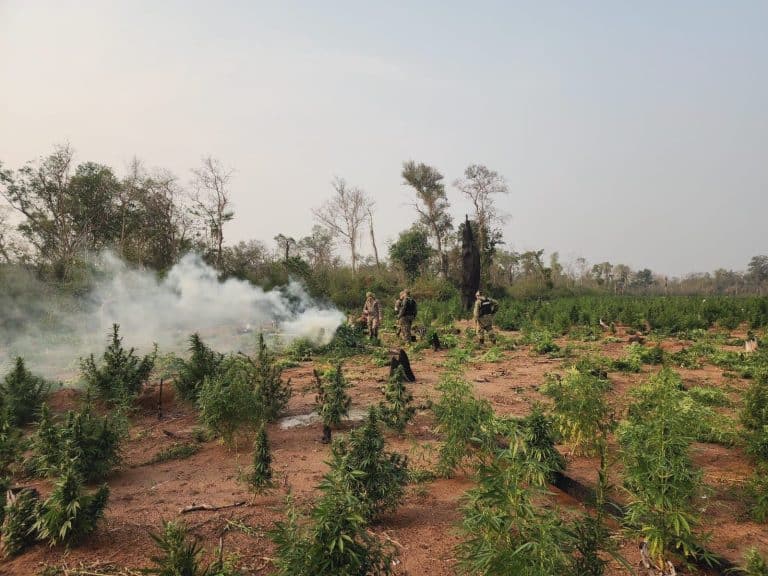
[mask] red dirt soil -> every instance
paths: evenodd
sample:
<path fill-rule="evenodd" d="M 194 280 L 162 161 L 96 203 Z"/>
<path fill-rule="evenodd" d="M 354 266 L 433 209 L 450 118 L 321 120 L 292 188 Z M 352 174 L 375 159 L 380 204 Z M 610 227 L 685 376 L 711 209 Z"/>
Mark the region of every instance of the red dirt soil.
<path fill-rule="evenodd" d="M 197 421 L 194 407 L 175 401 L 171 385 L 163 391 L 163 418 L 158 420 L 156 409 L 158 401 L 157 383 L 152 384 L 141 399 L 124 450 L 124 465 L 108 479 L 111 495 L 105 517 L 94 534 L 82 546 L 68 550 L 37 545 L 18 557 L 0 561 L 1 575 L 33 575 L 47 566 L 112 566 L 136 569 L 149 566 L 156 549 L 148 533 L 159 530 L 163 520 L 182 519 L 201 540 L 209 558 L 222 538 L 225 552 L 238 555 L 238 566 L 247 574 L 272 574 L 274 548 L 265 532 L 284 516 L 285 496 L 290 490 L 298 507 L 306 509 L 318 494 L 316 487 L 326 470 L 330 447 L 320 443 L 321 424 L 285 429 L 274 423 L 268 429 L 278 487 L 271 493 L 253 498 L 241 478 L 250 466 L 252 438 L 242 438 L 236 451 L 214 440 L 202 443 L 199 452 L 186 459 L 146 465 L 153 455 L 177 442 L 192 442 Z M 400 554 L 399 574 L 445 576 L 455 574 L 454 546 L 460 541 L 456 531 L 461 495 L 472 486 L 471 479 L 462 475 L 410 487 L 404 503 L 372 529 L 396 545 Z M 740 449 L 697 443 L 694 452 L 695 461 L 703 467 L 710 494 L 702 502 L 703 525 L 713 533 L 708 548 L 738 563 L 751 545 L 768 550 L 768 527 L 751 522 L 744 501 L 744 485 L 754 469 Z M 466 378 L 474 384 L 477 396 L 489 400 L 499 414 L 525 416 L 534 403 L 546 400 L 538 391 L 548 372 L 562 371 L 564 361 L 532 355 L 527 346 L 503 353 L 501 362 L 466 364 Z M 432 430 L 434 421 L 430 410 L 420 411 L 403 436 L 387 433 L 388 448 L 409 455 L 412 466 L 425 467 L 434 461 L 439 440 Z M 389 368 L 375 367 L 370 356 L 347 360 L 344 371 L 352 382 L 353 411 L 378 402 Z M 412 355 L 412 365 L 418 381 L 411 386 L 416 406 L 426 406 L 438 398 L 436 387 L 448 353 L 428 350 Z M 284 371 L 292 380 L 294 392 L 287 415 L 309 414 L 313 409 L 312 362 Z M 619 416 L 628 403 L 627 392 L 649 375 L 646 366 L 642 374 L 609 374 L 614 387 L 611 397 Z M 702 370 L 681 370 L 686 381 L 742 389 L 747 382 L 723 378 L 720 370 L 710 366 Z M 590 485 L 595 483 L 597 464 L 594 458 L 568 456 L 567 474 Z M 578 353 L 597 352 L 614 358 L 622 354 L 627 344 L 623 342 L 577 343 Z M 50 404 L 55 411 L 70 409 L 77 403 L 77 391 L 62 390 L 55 393 Z M 616 533 L 622 552 L 631 564 L 638 566 L 637 540 Z M 585 508 L 562 492 L 553 495 L 550 502 L 572 514 Z M 246 500 L 245 506 L 180 514 L 181 508 L 193 504 L 227 505 Z M 52 487 L 46 480 L 32 483 L 46 496 Z M 613 561 L 608 572 L 613 575 L 628 573 Z M 664 348 L 679 349 L 684 343 L 667 341 Z M 617 467 L 612 472 L 614 485 L 621 486 Z M 622 499 L 621 489 L 616 487 L 613 496 Z"/>

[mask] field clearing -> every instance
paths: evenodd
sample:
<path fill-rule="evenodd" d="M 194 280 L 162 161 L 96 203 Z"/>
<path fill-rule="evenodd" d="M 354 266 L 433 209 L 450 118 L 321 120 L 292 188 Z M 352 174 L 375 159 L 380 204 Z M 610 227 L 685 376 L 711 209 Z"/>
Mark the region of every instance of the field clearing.
<path fill-rule="evenodd" d="M 221 541 L 225 552 L 238 555 L 238 565 L 249 574 L 271 574 L 274 548 L 266 534 L 274 522 L 283 518 L 285 497 L 290 490 L 300 508 L 306 508 L 318 494 L 315 488 L 328 468 L 329 447 L 321 443 L 321 423 L 285 429 L 278 422 L 268 427 L 277 486 L 271 493 L 253 498 L 242 478 L 251 461 L 251 438 L 242 438 L 232 451 L 216 440 L 201 441 L 198 451 L 186 459 L 149 463 L 157 453 L 180 443 L 194 443 L 198 426 L 195 407 L 175 400 L 173 387 L 166 382 L 162 397 L 163 419 L 157 417 L 159 385 L 153 381 L 139 401 L 139 410 L 132 420 L 129 440 L 124 444 L 124 465 L 108 479 L 111 493 L 104 521 L 82 546 L 67 550 L 36 545 L 21 556 L 0 563 L 0 574 L 16 575 L 37 574 L 47 566 L 101 566 L 102 571 L 145 568 L 156 549 L 148 533 L 158 531 L 162 521 L 182 517 L 210 554 Z M 456 573 L 454 546 L 460 541 L 456 531 L 461 495 L 473 485 L 470 470 L 456 477 L 409 485 L 405 502 L 371 529 L 398 547 L 401 574 L 446 576 Z M 553 358 L 537 355 L 526 344 L 503 352 L 496 362 L 479 362 L 484 350 L 478 350 L 464 366 L 464 375 L 478 398 L 489 400 L 498 415 L 526 416 L 536 403 L 548 403 L 539 390 L 549 373 L 561 373 L 575 357 L 597 353 L 616 360 L 627 349 L 627 335 L 621 334 L 589 343 L 558 338 L 558 345 L 573 347 L 571 358 Z M 738 564 L 748 547 L 768 548 L 768 528 L 750 520 L 743 489 L 754 468 L 740 446 L 696 443 L 693 452 L 695 463 L 703 468 L 707 494 L 701 503 L 702 524 L 711 535 L 707 548 Z M 427 407 L 440 396 L 436 389 L 450 352 L 427 349 L 410 355 L 417 382 L 408 385 L 420 410 L 403 435 L 386 432 L 387 448 L 408 455 L 411 467 L 424 468 L 433 465 L 440 439 L 434 432 L 434 416 Z M 345 361 L 345 374 L 354 385 L 350 391 L 353 415 L 380 401 L 389 368 L 378 366 L 371 355 L 359 355 Z M 723 369 L 707 364 L 699 369 L 679 369 L 686 387 L 705 385 L 723 389 L 735 403 L 718 411 L 737 419 L 740 393 L 749 385 L 747 379 L 723 376 Z M 284 377 L 291 378 L 294 392 L 285 416 L 310 415 L 315 406 L 312 361 L 284 370 Z M 619 419 L 626 412 L 629 391 L 660 368 L 644 365 L 640 373 L 610 372 L 609 401 Z M 567 445 L 558 447 L 568 460 L 565 474 L 590 486 L 596 482 L 598 464 L 595 458 L 571 454 Z M 586 510 L 581 503 L 554 489 L 545 505 L 559 508 L 567 516 Z M 638 540 L 615 530 L 622 554 L 634 566 L 639 565 Z M 81 393 L 73 390 L 56 391 L 51 403 L 54 412 L 73 407 Z M 611 457 L 612 500 L 624 501 L 619 466 Z M 193 504 L 220 506 L 245 503 L 237 506 L 213 511 L 203 510 L 180 515 L 180 509 Z M 690 346 L 691 342 L 668 338 L 660 342 L 665 351 L 675 352 Z M 44 496 L 52 490 L 49 481 L 33 481 Z M 609 574 L 627 574 L 619 564 L 611 562 Z M 515 340 L 519 334 L 505 331 L 504 336 Z M 346 429 L 356 424 L 345 422 Z"/>

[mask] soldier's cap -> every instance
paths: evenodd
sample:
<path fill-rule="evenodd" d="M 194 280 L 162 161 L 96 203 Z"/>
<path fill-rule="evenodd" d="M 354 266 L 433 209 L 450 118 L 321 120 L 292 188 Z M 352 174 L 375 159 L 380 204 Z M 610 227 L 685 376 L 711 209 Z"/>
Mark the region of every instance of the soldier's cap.
<path fill-rule="evenodd" d="M 408 289 L 404 289 L 402 293 L 403 295 L 408 296 L 410 295 L 410 290 Z"/>
<path fill-rule="evenodd" d="M 372 297 L 375 295 L 371 292 L 367 292 L 366 295 L 366 297 Z"/>
<path fill-rule="evenodd" d="M 479 289 L 476 293 L 476 297 L 481 297 L 482 295 L 482 293 Z"/>

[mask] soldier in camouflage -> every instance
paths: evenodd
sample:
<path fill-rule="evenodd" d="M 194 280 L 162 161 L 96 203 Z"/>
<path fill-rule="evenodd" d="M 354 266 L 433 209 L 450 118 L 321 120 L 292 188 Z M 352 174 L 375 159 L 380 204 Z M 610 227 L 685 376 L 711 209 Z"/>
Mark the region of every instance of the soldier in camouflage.
<path fill-rule="evenodd" d="M 412 324 L 417 314 L 417 306 L 415 300 L 411 297 L 409 289 L 405 289 L 400 293 L 400 297 L 395 304 L 395 310 L 398 321 L 398 328 L 400 337 L 407 343 L 411 343 L 411 332 Z"/>
<path fill-rule="evenodd" d="M 382 313 L 380 305 L 374 294 L 371 292 L 366 293 L 366 299 L 363 310 L 363 316 L 366 321 L 370 339 L 374 340 L 378 339 L 378 333 L 382 318 Z"/>
<path fill-rule="evenodd" d="M 476 294 L 476 301 L 474 306 L 473 315 L 475 325 L 479 338 L 480 345 L 484 343 L 486 332 L 489 335 L 491 342 L 496 343 L 496 337 L 493 331 L 493 322 L 494 316 L 498 308 L 498 302 L 485 296 L 478 290 Z"/>

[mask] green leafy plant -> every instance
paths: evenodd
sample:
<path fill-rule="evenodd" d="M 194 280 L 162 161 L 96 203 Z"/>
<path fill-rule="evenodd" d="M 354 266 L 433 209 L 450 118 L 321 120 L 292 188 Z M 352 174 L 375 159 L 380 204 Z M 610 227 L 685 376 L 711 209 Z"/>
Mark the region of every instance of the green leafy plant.
<path fill-rule="evenodd" d="M 401 433 L 405 430 L 406 426 L 414 416 L 416 409 L 412 404 L 413 397 L 406 387 L 405 380 L 405 375 L 402 366 L 399 366 L 389 379 L 384 391 L 385 400 L 379 404 L 379 411 L 382 421 L 389 427 Z"/>
<path fill-rule="evenodd" d="M 10 495 L 5 507 L 5 516 L 2 531 L 2 550 L 4 556 L 14 556 L 20 554 L 26 548 L 34 543 L 37 537 L 33 530 L 39 504 L 39 497 L 37 491 L 32 489 L 23 489 L 19 492 Z"/>
<path fill-rule="evenodd" d="M 255 365 L 245 356 L 236 355 L 225 358 L 217 372 L 213 375 L 205 378 L 198 397 L 199 417 L 202 423 L 211 430 L 222 437 L 228 445 L 233 445 L 236 433 L 243 429 L 254 429 L 261 421 L 264 408 L 257 392 L 257 377 Z"/>
<path fill-rule="evenodd" d="M 189 337 L 189 349 L 191 356 L 189 360 L 183 362 L 179 374 L 174 383 L 180 397 L 186 400 L 196 400 L 205 377 L 212 377 L 219 368 L 225 356 L 206 346 L 197 332 Z"/>
<path fill-rule="evenodd" d="M 768 464 L 760 463 L 756 468 L 754 473 L 750 481 L 747 486 L 747 492 L 752 500 L 751 513 L 752 518 L 757 522 L 764 523 L 768 522 Z"/>
<path fill-rule="evenodd" d="M 535 405 L 530 414 L 518 422 L 519 438 L 523 443 L 526 458 L 540 465 L 543 470 L 547 471 L 547 476 L 538 482 L 543 483 L 552 479 L 553 474 L 564 471 L 566 466 L 565 459 L 555 447 L 556 441 L 555 424 L 543 411 L 540 406 Z"/>
<path fill-rule="evenodd" d="M 768 564 L 756 548 L 750 548 L 745 555 L 744 562 L 743 572 L 745 576 L 768 576 Z"/>
<path fill-rule="evenodd" d="M 537 482 L 547 477 L 550 472 L 543 463 L 528 458 L 524 442 L 512 440 L 509 448 L 497 452 L 491 461 L 480 465 L 477 475 L 477 486 L 465 494 L 462 509 L 461 533 L 465 540 L 456 548 L 460 566 L 466 574 L 505 576 L 511 574 L 529 576 L 550 576 L 554 574 L 565 574 L 571 561 L 569 539 L 561 522 L 553 512 L 536 507 L 533 500 L 542 494 L 543 485 Z"/>
<path fill-rule="evenodd" d="M 154 566 L 148 569 L 146 573 L 160 576 L 208 576 L 207 569 L 203 568 L 200 562 L 200 557 L 202 553 L 202 549 L 197 540 L 190 535 L 187 529 L 183 524 L 168 521 L 163 524 L 163 530 L 162 534 L 150 533 L 150 535 L 161 554 L 151 557 Z"/>
<path fill-rule="evenodd" d="M 311 511 L 309 525 L 300 523 L 298 513 L 289 499 L 287 521 L 277 522 L 274 529 L 270 531 L 270 537 L 276 546 L 275 562 L 278 576 L 311 576 L 323 574 L 342 576 L 385 576 L 392 573 L 392 562 L 395 556 L 393 546 L 384 543 L 368 531 L 365 519 L 366 507 L 354 493 L 351 487 L 353 483 L 348 467 L 341 467 L 328 473 L 319 486 L 322 496 Z"/>
<path fill-rule="evenodd" d="M 40 377 L 35 376 L 26 368 L 24 360 L 17 356 L 13 370 L 6 375 L 0 386 L 0 410 L 5 413 L 8 423 L 13 426 L 23 426 L 33 421 L 34 417 L 44 400 L 50 389 L 50 383 Z"/>
<path fill-rule="evenodd" d="M 332 469 L 345 469 L 350 473 L 340 475 L 350 482 L 352 491 L 360 500 L 364 507 L 366 519 L 373 519 L 388 511 L 394 510 L 399 504 L 404 494 L 404 488 L 408 480 L 407 458 L 397 453 L 386 452 L 384 439 L 379 428 L 377 412 L 374 408 L 370 408 L 364 425 L 352 431 L 346 439 L 333 443 L 331 465 Z"/>
<path fill-rule="evenodd" d="M 101 486 L 94 494 L 84 494 L 81 480 L 74 466 L 70 466 L 64 472 L 62 476 L 56 483 L 53 491 L 49 497 L 40 507 L 33 528 L 36 532 L 40 540 L 46 541 L 52 545 L 63 544 L 72 545 L 80 543 L 82 539 L 94 531 L 99 520 L 102 516 L 109 494 L 109 490 L 106 484 Z"/>
<path fill-rule="evenodd" d="M 9 423 L 6 415 L 0 413 L 0 478 L 10 475 L 11 467 L 20 459 L 22 448 L 24 445 L 20 431 Z"/>
<path fill-rule="evenodd" d="M 338 427 L 343 417 L 348 415 L 351 402 L 351 398 L 346 391 L 352 386 L 344 376 L 341 362 L 321 375 L 318 371 L 314 371 L 316 387 L 316 402 L 320 416 L 325 427 L 330 428 Z"/>
<path fill-rule="evenodd" d="M 275 355 L 269 351 L 264 340 L 263 334 L 259 334 L 257 353 L 255 365 L 255 374 L 257 385 L 257 391 L 262 407 L 262 418 L 268 422 L 274 421 L 286 407 L 291 396 L 292 392 L 290 380 L 286 382 L 282 380 L 282 368 L 277 361 Z"/>
<path fill-rule="evenodd" d="M 433 409 L 437 422 L 436 430 L 443 435 L 443 442 L 439 450 L 438 473 L 449 478 L 470 454 L 471 448 L 486 445 L 491 441 L 495 431 L 492 407 L 487 401 L 475 399 L 469 384 L 458 376 L 450 373 L 443 376 L 437 388 L 441 395 Z"/>
<path fill-rule="evenodd" d="M 56 425 L 52 420 L 47 406 L 43 407 L 37 431 L 32 443 L 34 454 L 29 467 L 38 475 L 50 476 L 60 474 L 72 465 L 78 475 L 88 482 L 100 480 L 106 477 L 121 461 L 119 450 L 123 433 L 121 429 L 121 417 L 118 413 L 111 416 L 100 417 L 94 413 L 89 403 L 76 412 L 68 411 L 65 422 L 61 425 Z"/>
<path fill-rule="evenodd" d="M 611 386 L 608 380 L 571 368 L 562 377 L 551 376 L 540 391 L 554 401 L 554 419 L 558 429 L 563 438 L 570 443 L 574 452 L 582 450 L 593 451 L 602 424 L 608 420 L 610 410 L 605 397 L 606 392 L 610 390 Z"/>
<path fill-rule="evenodd" d="M 253 465 L 253 469 L 248 478 L 248 483 L 255 493 L 259 493 L 271 487 L 273 484 L 272 478 L 273 474 L 271 465 L 272 460 L 266 428 L 263 423 L 257 434 L 256 440 L 254 444 Z"/>
<path fill-rule="evenodd" d="M 701 473 L 694 465 L 690 456 L 690 446 L 695 436 L 687 414 L 682 408 L 685 398 L 679 375 L 672 370 L 663 369 L 656 375 L 651 377 L 648 382 L 632 392 L 633 402 L 629 409 L 627 420 L 620 425 L 618 435 L 625 472 L 625 485 L 631 497 L 625 521 L 630 529 L 638 530 L 647 542 L 650 555 L 660 567 L 665 564 L 669 552 L 676 551 L 687 557 L 697 555 L 698 547 L 694 529 L 699 522 L 693 504 L 701 485 Z"/>
<path fill-rule="evenodd" d="M 97 366 L 93 354 L 81 362 L 81 368 L 84 380 L 99 396 L 108 401 L 118 403 L 127 403 L 139 393 L 143 384 L 147 381 L 154 365 L 154 355 L 149 355 L 142 358 L 135 355 L 135 348 L 126 351 L 122 344 L 122 339 L 119 335 L 119 325 L 114 323 L 108 346 L 103 355 L 101 364 Z"/>

